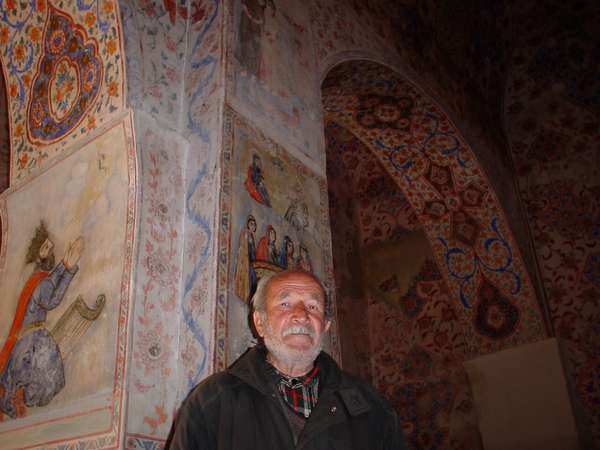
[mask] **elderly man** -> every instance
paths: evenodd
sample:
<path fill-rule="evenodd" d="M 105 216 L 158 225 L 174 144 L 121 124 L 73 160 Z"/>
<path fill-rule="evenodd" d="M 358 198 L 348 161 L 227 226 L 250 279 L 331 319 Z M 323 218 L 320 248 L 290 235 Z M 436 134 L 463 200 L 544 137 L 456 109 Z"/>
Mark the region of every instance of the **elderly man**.
<path fill-rule="evenodd" d="M 249 350 L 224 372 L 213 375 L 196 386 L 184 402 L 174 423 L 167 447 L 172 449 L 267 450 L 305 449 L 310 450 L 342 450 L 405 449 L 396 414 L 371 386 L 341 370 L 330 356 L 321 351 L 322 339 L 330 324 L 330 312 L 323 287 L 316 277 L 307 272 L 287 271 L 261 278 L 253 299 L 253 323 L 262 343 Z"/>

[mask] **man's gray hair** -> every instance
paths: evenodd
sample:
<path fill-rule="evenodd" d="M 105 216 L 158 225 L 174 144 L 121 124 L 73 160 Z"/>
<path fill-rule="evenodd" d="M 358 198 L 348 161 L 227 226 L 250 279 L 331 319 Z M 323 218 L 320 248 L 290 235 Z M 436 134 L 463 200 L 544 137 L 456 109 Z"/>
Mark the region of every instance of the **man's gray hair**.
<path fill-rule="evenodd" d="M 266 313 L 266 293 L 268 286 L 273 278 L 278 275 L 284 272 L 273 272 L 267 274 L 260 278 L 255 292 L 251 301 L 252 311 L 255 311 L 264 316 Z M 326 320 L 331 320 L 332 316 L 332 306 L 326 290 L 321 282 L 316 276 L 309 272 L 304 272 L 313 278 L 320 286 L 324 296 L 324 316 Z M 303 271 L 297 271 L 301 273 Z"/>

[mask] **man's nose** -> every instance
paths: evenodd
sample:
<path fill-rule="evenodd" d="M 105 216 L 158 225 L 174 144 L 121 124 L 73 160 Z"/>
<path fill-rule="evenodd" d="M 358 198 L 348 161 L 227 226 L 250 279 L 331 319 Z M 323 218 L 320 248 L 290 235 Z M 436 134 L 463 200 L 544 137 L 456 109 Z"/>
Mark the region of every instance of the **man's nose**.
<path fill-rule="evenodd" d="M 303 304 L 296 304 L 292 309 L 292 318 L 299 321 L 307 321 L 308 319 L 308 311 L 305 305 Z"/>

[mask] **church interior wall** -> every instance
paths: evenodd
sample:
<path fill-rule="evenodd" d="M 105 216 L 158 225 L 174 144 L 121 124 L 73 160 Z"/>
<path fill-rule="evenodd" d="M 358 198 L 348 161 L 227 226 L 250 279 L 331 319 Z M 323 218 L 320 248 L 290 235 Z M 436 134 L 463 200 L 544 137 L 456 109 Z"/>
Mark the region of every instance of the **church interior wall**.
<path fill-rule="evenodd" d="M 198 381 L 224 366 L 252 339 L 242 324 L 247 299 L 237 294 L 238 267 L 251 233 L 257 252 L 261 237 L 267 237 L 267 260 L 256 266 L 260 271 L 307 266 L 323 279 L 335 306 L 335 323 L 326 347 L 349 369 L 368 378 L 404 412 L 403 426 L 415 448 L 481 448 L 473 396 L 461 362 L 555 336 L 565 342 L 565 361 L 583 422 L 598 442 L 598 219 L 598 130 L 593 13 L 580 29 L 561 29 L 561 16 L 585 14 L 586 9 L 535 9 L 534 2 L 501 2 L 482 9 L 478 2 L 462 2 L 459 9 L 433 2 L 245 0 L 169 2 L 138 0 L 80 2 L 33 0 L 24 3 L 6 2 L 0 22 L 0 58 L 5 80 L 6 111 L 0 109 L 0 154 L 11 160 L 0 168 L 7 189 L 0 196 L 0 290 L 11 294 L 0 315 L 0 342 L 8 335 L 14 311 L 33 265 L 24 263 L 28 245 L 41 221 L 46 221 L 58 260 L 81 234 L 85 242 L 79 270 L 59 307 L 47 315 L 50 328 L 80 293 L 90 308 L 100 292 L 107 296 L 104 308 L 65 360 L 66 386 L 48 405 L 28 408 L 25 417 L 0 421 L 0 439 L 21 440 L 28 429 L 32 444 L 161 449 L 178 404 Z M 359 126 L 355 101 L 408 96 L 419 106 L 405 117 L 415 142 L 428 130 L 427 111 L 440 117 L 445 135 L 424 151 L 433 154 L 451 141 L 460 143 L 456 154 L 470 170 L 457 169 L 448 157 L 413 157 L 413 171 L 398 169 L 405 159 L 389 160 L 376 141 L 393 148 L 408 143 L 397 139 L 405 122 Z M 438 198 L 447 203 L 451 195 L 437 192 L 444 187 L 462 195 L 470 185 L 475 203 L 459 225 L 423 213 Z M 365 71 L 365 95 L 343 90 L 344 66 Z M 483 280 L 481 263 L 471 278 L 463 276 L 474 260 L 500 269 Z M 386 279 L 370 279 L 366 266 L 397 267 Z M 450 181 L 444 185 L 423 166 L 437 164 Z M 268 224 L 278 231 L 274 254 L 268 254 Z M 68 53 L 63 37 L 71 38 L 78 51 Z M 257 229 L 249 234 L 248 216 L 252 215 Z M 90 425 L 95 433 L 85 438 L 80 431 Z M 246 265 L 246 290 L 254 273 Z M 470 255 L 456 264 L 447 262 L 461 254 Z M 62 422 L 67 410 L 79 418 Z M 112 398 L 112 412 L 94 405 L 104 405 Z M 489 315 L 476 315 L 483 302 Z M 548 22 L 557 37 L 549 39 Z"/>
<path fill-rule="evenodd" d="M 128 102 L 136 115 L 136 132 L 141 163 L 139 248 L 137 260 L 136 309 L 132 333 L 135 349 L 133 353 L 126 448 L 162 448 L 176 408 L 194 385 L 214 370 L 214 300 L 216 293 L 216 236 L 217 232 L 223 97 L 224 93 L 222 58 L 223 6 L 220 2 L 191 2 L 188 6 L 173 3 L 121 1 L 121 8 L 127 56 Z"/>
<path fill-rule="evenodd" d="M 585 427 L 592 433 L 594 442 L 600 442 L 600 421 L 597 382 L 600 341 L 597 326 L 600 317 L 598 263 L 600 205 L 598 199 L 600 180 L 598 102 L 597 94 L 598 82 L 589 77 L 598 72 L 598 61 L 592 57 L 594 41 L 594 16 L 586 8 L 573 12 L 566 12 L 559 7 L 547 21 L 531 20 L 521 35 L 519 44 L 513 56 L 513 69 L 508 80 L 505 109 L 506 123 L 520 194 L 531 230 L 554 331 L 565 347 L 567 364 L 576 395 L 576 404 L 583 414 Z M 576 14 L 578 26 L 570 26 L 562 20 L 563 14 Z"/>

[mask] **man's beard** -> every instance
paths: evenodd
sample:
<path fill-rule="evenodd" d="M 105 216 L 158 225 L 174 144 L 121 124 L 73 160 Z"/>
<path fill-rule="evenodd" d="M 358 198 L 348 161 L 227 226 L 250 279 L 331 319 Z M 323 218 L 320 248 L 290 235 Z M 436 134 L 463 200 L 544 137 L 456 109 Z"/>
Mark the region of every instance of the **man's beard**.
<path fill-rule="evenodd" d="M 323 342 L 323 335 L 321 335 L 319 340 L 314 347 L 304 350 L 292 348 L 283 342 L 276 334 L 272 328 L 265 313 L 262 317 L 264 325 L 264 334 L 263 338 L 264 344 L 269 352 L 275 360 L 285 366 L 310 366 L 315 360 L 321 351 Z M 284 336 L 291 331 L 296 332 L 306 332 L 314 337 L 314 332 L 311 326 L 302 326 L 299 330 L 296 325 L 283 331 Z"/>
<path fill-rule="evenodd" d="M 46 257 L 44 258 L 40 258 L 38 265 L 39 269 L 43 270 L 44 271 L 50 271 L 54 268 L 55 262 L 55 256 L 53 252 Z"/>

